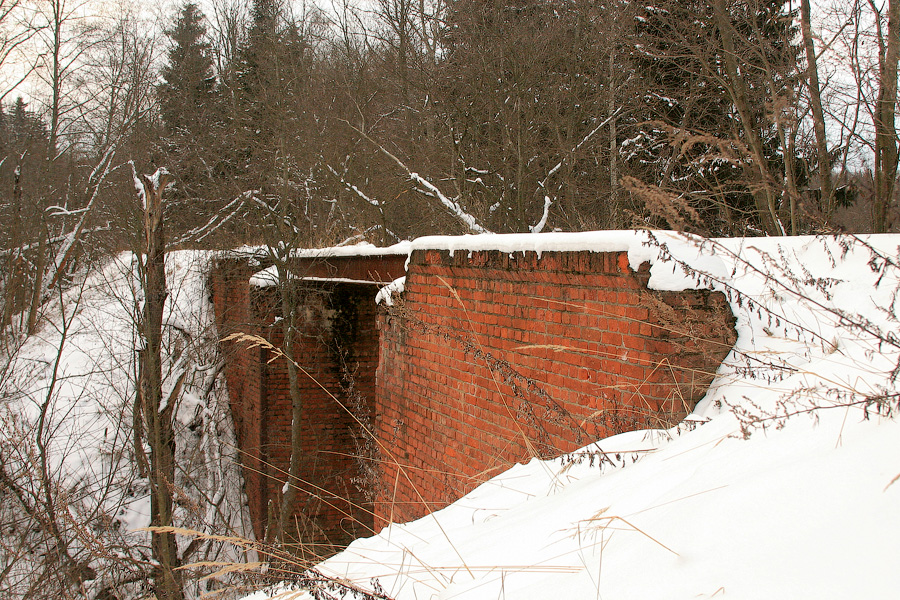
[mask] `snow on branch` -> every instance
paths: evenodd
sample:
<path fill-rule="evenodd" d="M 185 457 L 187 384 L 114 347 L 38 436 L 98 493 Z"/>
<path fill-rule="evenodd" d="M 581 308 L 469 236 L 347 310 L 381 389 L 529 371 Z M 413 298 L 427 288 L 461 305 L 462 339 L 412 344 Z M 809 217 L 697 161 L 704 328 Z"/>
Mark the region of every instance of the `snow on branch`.
<path fill-rule="evenodd" d="M 549 214 L 549 210 L 552 204 L 551 198 L 545 195 L 544 200 L 544 206 L 543 213 L 541 218 L 537 224 L 529 227 L 530 233 L 541 233 L 546 225 L 548 218 Z"/>
<path fill-rule="evenodd" d="M 276 210 L 270 205 L 258 196 L 256 194 L 252 194 L 248 197 L 252 202 L 264 210 L 271 215 L 275 216 L 284 226 L 288 228 L 293 235 L 297 236 L 301 233 L 289 218 L 285 216 L 278 215 Z"/>
<path fill-rule="evenodd" d="M 43 243 L 47 243 L 50 247 L 70 239 L 70 233 L 66 233 L 38 242 L 28 243 L 12 248 L 0 250 L 0 258 L 6 258 L 13 255 L 32 251 L 40 248 Z M 101 226 L 86 228 L 81 231 L 81 235 L 91 234 L 110 231 L 112 227 L 108 224 Z"/>
<path fill-rule="evenodd" d="M 146 211 L 147 206 L 146 197 L 143 184 L 137 173 L 135 165 L 133 161 L 129 159 L 128 164 L 130 165 L 132 173 L 132 180 L 142 209 Z"/>
<path fill-rule="evenodd" d="M 427 195 L 433 195 L 451 214 L 468 227 L 471 232 L 478 234 L 492 233 L 480 224 L 474 216 L 469 213 L 456 201 L 443 194 L 437 187 L 417 173 L 410 170 L 406 164 L 364 132 L 345 120 L 344 123 L 373 145 L 402 169 L 407 175 L 410 181 L 424 189 Z"/>
<path fill-rule="evenodd" d="M 337 248 L 354 245 L 365 242 L 368 234 L 379 229 L 383 230 L 388 235 L 392 237 L 397 241 L 402 241 L 401 238 L 390 230 L 380 225 L 374 225 L 346 238 L 342 241 L 334 245 L 333 248 Z"/>
<path fill-rule="evenodd" d="M 610 115 L 587 134 L 579 143 L 574 146 L 569 155 L 573 154 L 577 151 L 588 141 L 602 128 L 615 118 L 622 112 L 622 108 L 620 107 Z M 559 171 L 565 162 L 567 157 L 565 155 L 547 174 L 544 179 L 538 183 L 540 189 L 546 190 L 546 185 L 549 179 Z"/>
<path fill-rule="evenodd" d="M 93 169 L 89 177 L 88 182 L 91 187 L 91 195 L 86 205 L 82 210 L 80 219 L 71 232 L 65 236 L 53 262 L 55 268 L 47 273 L 42 284 L 42 295 L 56 284 L 64 272 L 75 248 L 76 243 L 83 233 L 89 217 L 95 206 L 99 193 L 102 184 L 110 173 L 115 170 L 112 166 L 112 160 L 118 148 L 117 142 L 109 147 Z"/>
<path fill-rule="evenodd" d="M 418 173 L 412 172 L 406 169 L 410 180 L 419 185 L 432 194 L 458 219 L 462 222 L 474 233 L 489 233 L 491 232 L 479 224 L 474 216 L 465 211 L 457 202 L 446 197 L 438 188 L 422 177 Z"/>
<path fill-rule="evenodd" d="M 544 206 L 542 215 L 538 223 L 529 227 L 530 233 L 540 233 L 546 225 L 552 201 L 547 192 L 547 183 L 562 167 L 565 162 L 567 157 L 573 154 L 577 151 L 595 135 L 602 128 L 609 123 L 622 112 L 622 108 L 620 107 L 595 127 L 577 143 L 568 155 L 562 157 L 558 163 L 548 172 L 544 179 L 538 182 L 539 190 L 544 192 Z"/>
<path fill-rule="evenodd" d="M 215 214 L 207 223 L 191 230 L 182 235 L 173 245 L 178 245 L 188 241 L 200 242 L 213 233 L 236 216 L 245 206 L 246 201 L 261 192 L 258 190 L 249 190 L 242 193 L 232 200 Z"/>
<path fill-rule="evenodd" d="M 44 210 L 46 214 L 51 217 L 62 217 L 75 216 L 87 212 L 87 208 L 75 209 L 69 209 L 65 206 L 53 205 L 48 207 Z"/>
<path fill-rule="evenodd" d="M 325 163 L 326 168 L 350 191 L 371 205 L 377 207 L 381 206 L 380 202 L 369 197 L 356 186 L 346 181 L 343 176 L 336 172 L 336 171 L 330 164 Z"/>

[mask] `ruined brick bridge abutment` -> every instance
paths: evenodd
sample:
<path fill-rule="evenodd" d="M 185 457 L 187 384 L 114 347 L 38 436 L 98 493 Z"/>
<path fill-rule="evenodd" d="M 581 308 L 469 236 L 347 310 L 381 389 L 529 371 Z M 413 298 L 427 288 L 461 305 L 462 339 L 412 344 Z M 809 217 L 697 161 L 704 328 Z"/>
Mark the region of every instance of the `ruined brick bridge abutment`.
<path fill-rule="evenodd" d="M 734 318 L 723 294 L 709 291 L 660 292 L 648 289 L 649 264 L 632 269 L 627 252 L 577 249 L 479 249 L 451 252 L 453 238 L 425 238 L 402 247 L 346 249 L 300 255 L 290 265 L 292 291 L 299 300 L 301 327 L 294 349 L 304 373 L 299 383 L 303 400 L 302 491 L 294 534 L 309 543 L 338 546 L 377 531 L 387 523 L 410 520 L 444 506 L 515 463 L 570 452 L 599 438 L 630 429 L 671 426 L 704 395 L 716 370 L 735 341 Z M 267 341 L 267 345 L 234 338 L 222 343 L 227 357 L 226 376 L 252 520 L 258 537 L 262 540 L 269 504 L 283 487 L 290 454 L 291 404 L 285 358 L 277 350 L 283 342 L 280 288 L 267 283 L 264 259 L 236 255 L 222 259 L 211 272 L 210 285 L 220 337 L 238 332 Z M 388 302 L 375 303 L 376 293 L 386 284 L 405 275 L 405 287 Z"/>

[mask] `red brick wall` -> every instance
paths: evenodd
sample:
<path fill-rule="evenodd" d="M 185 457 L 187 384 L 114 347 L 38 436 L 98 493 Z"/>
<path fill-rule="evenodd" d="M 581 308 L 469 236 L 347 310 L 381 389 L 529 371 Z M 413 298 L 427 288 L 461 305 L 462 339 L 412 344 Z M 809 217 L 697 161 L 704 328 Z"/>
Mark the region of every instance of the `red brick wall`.
<path fill-rule="evenodd" d="M 262 452 L 265 431 L 262 418 L 264 389 L 262 350 L 250 348 L 246 342 L 233 340 L 219 342 L 226 364 L 225 375 L 237 442 L 242 462 L 245 489 L 252 523 L 257 537 L 263 532 L 266 501 L 264 469 L 265 458 Z M 259 335 L 261 331 L 260 320 L 251 306 L 249 280 L 254 271 L 245 260 L 220 261 L 210 273 L 209 286 L 215 311 L 217 330 L 221 341 L 233 334 Z"/>
<path fill-rule="evenodd" d="M 296 261 L 296 272 L 308 277 L 333 278 L 342 278 L 376 282 L 387 283 L 404 275 L 405 255 L 377 255 L 375 256 L 348 256 L 330 257 L 325 260 L 314 258 L 309 258 Z"/>
<path fill-rule="evenodd" d="M 299 388 L 304 404 L 300 500 L 289 536 L 304 541 L 304 550 L 325 555 L 362 535 L 372 534 L 372 502 L 359 488 L 371 463 L 357 454 L 361 433 L 361 422 L 371 421 L 378 350 L 376 323 L 375 284 L 301 280 L 296 283 L 306 297 L 302 302 L 306 323 L 293 348 L 298 362 L 308 375 L 300 373 Z M 270 501 L 278 502 L 289 466 L 292 416 L 286 359 L 245 337 L 222 342 L 227 362 L 225 372 L 238 443 L 240 447 L 250 513 L 257 539 L 264 539 Z M 276 287 L 260 288 L 249 285 L 250 276 L 261 267 L 250 268 L 245 259 L 222 260 L 211 273 L 210 281 L 220 338 L 234 333 L 260 337 L 277 349 L 284 345 Z M 294 268 L 301 276 L 379 281 L 402 274 L 406 256 L 297 260 Z"/>
<path fill-rule="evenodd" d="M 374 373 L 377 362 L 377 336 L 375 330 L 375 286 L 365 285 L 321 283 L 308 288 L 319 298 L 309 301 L 310 305 L 324 301 L 323 309 L 330 315 L 325 321 L 317 310 L 295 344 L 295 354 L 302 371 L 299 375 L 299 388 L 303 403 L 303 437 L 301 445 L 301 493 L 291 537 L 302 540 L 309 550 L 327 555 L 331 544 L 341 546 L 358 537 L 372 534 L 372 505 L 358 487 L 361 475 L 355 438 L 359 434 L 356 416 L 371 413 L 374 394 Z M 261 453 L 266 457 L 265 471 L 268 484 L 267 499 L 278 498 L 289 468 L 291 448 L 291 401 L 286 359 L 266 353 L 263 377 L 265 384 L 265 400 L 263 422 L 267 434 Z M 275 348 L 283 347 L 283 334 L 279 321 L 267 329 L 266 338 Z M 348 391 L 348 376 L 352 377 L 358 397 Z"/>
<path fill-rule="evenodd" d="M 303 477 L 306 482 L 295 524 L 305 542 L 341 544 L 392 521 L 404 521 L 442 507 L 515 462 L 567 452 L 611 433 L 651 426 L 667 426 L 679 418 L 705 393 L 713 374 L 734 341 L 733 318 L 722 295 L 706 292 L 659 293 L 647 290 L 648 269 L 630 270 L 625 253 L 557 252 L 509 254 L 493 251 L 467 253 L 430 250 L 412 253 L 403 297 L 389 310 L 375 308 L 375 285 L 301 281 L 319 299 L 308 302 L 310 321 L 294 350 L 311 377 L 300 376 L 304 405 Z M 290 450 L 290 404 L 285 361 L 239 341 L 223 345 L 230 357 L 226 373 L 238 438 L 244 458 L 246 488 L 257 536 L 263 535 L 267 506 L 285 482 Z M 213 273 L 212 288 L 221 335 L 237 330 L 260 335 L 277 347 L 282 343 L 275 288 L 249 288 L 250 268 L 238 261 L 224 261 Z M 387 281 L 403 274 L 404 257 L 358 257 L 298 262 L 297 272 L 308 276 Z M 361 445 L 356 437 L 364 427 L 376 437 Z M 359 481 L 374 495 L 374 503 L 356 487 Z M 360 426 L 341 405 L 349 407 L 363 420 Z M 354 373 L 347 380 L 344 364 Z"/>
<path fill-rule="evenodd" d="M 377 376 L 377 432 L 383 447 L 383 475 L 376 502 L 376 527 L 390 521 L 405 521 L 442 507 L 515 462 L 570 451 L 600 437 L 625 430 L 669 423 L 687 412 L 705 392 L 715 370 L 734 342 L 733 319 L 722 295 L 705 292 L 659 293 L 646 290 L 647 270 L 630 271 L 626 253 L 558 252 L 508 254 L 495 251 L 457 252 L 431 250 L 412 253 L 402 301 L 381 318 L 381 356 Z"/>

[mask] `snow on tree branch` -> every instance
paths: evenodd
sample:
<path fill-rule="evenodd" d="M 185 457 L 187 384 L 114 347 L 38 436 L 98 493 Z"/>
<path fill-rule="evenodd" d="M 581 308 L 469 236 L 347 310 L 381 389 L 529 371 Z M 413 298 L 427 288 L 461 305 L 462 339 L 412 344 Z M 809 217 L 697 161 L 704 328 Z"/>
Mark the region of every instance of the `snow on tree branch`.
<path fill-rule="evenodd" d="M 578 150 L 598 132 L 602 128 L 615 118 L 623 111 L 621 107 L 616 110 L 593 129 L 577 144 L 573 148 L 569 155 L 573 154 Z M 566 160 L 567 156 L 564 156 L 547 174 L 544 179 L 538 183 L 540 189 L 545 190 L 548 180 L 560 170 Z"/>
<path fill-rule="evenodd" d="M 577 151 L 598 132 L 615 118 L 622 112 L 622 108 L 620 107 L 595 127 L 575 145 L 568 155 L 562 157 L 558 163 L 551 169 L 548 172 L 544 179 L 538 182 L 539 190 L 544 192 L 544 203 L 543 212 L 541 217 L 537 224 L 529 227 L 530 233 L 538 233 L 542 232 L 547 222 L 552 201 L 546 190 L 547 183 L 562 167 L 565 162 L 567 157 L 573 154 Z"/>
<path fill-rule="evenodd" d="M 479 224 L 474 216 L 465 211 L 457 202 L 446 197 L 438 188 L 422 177 L 417 173 L 407 170 L 410 180 L 424 188 L 431 193 L 458 219 L 462 222 L 474 233 L 489 233 L 491 232 Z"/>
<path fill-rule="evenodd" d="M 471 232 L 479 234 L 491 232 L 480 224 L 474 216 L 469 213 L 456 201 L 443 194 L 437 187 L 417 173 L 410 170 L 406 164 L 364 132 L 345 120 L 344 123 L 373 145 L 402 169 L 407 175 L 410 181 L 420 186 L 435 197 L 451 214 L 468 227 Z"/>
<path fill-rule="evenodd" d="M 300 231 L 293 224 L 289 218 L 278 214 L 274 208 L 255 194 L 251 194 L 249 198 L 252 202 L 270 214 L 273 215 L 280 220 L 285 227 L 295 236 L 300 235 Z"/>
<path fill-rule="evenodd" d="M 175 241 L 173 245 L 179 245 L 187 241 L 200 242 L 231 220 L 243 210 L 246 206 L 246 201 L 252 198 L 261 191 L 259 190 L 249 190 L 240 194 L 231 201 L 208 220 L 206 224 L 195 228 L 183 234 Z"/>
<path fill-rule="evenodd" d="M 336 172 L 336 170 L 330 165 L 326 163 L 325 166 L 340 182 L 343 185 L 350 191 L 371 205 L 377 207 L 382 207 L 380 202 L 369 197 L 356 186 L 346 181 L 343 176 Z"/>
<path fill-rule="evenodd" d="M 546 225 L 548 218 L 549 214 L 549 210 L 552 204 L 550 197 L 545 195 L 544 200 L 544 204 L 543 213 L 541 218 L 538 223 L 533 226 L 530 226 L 529 229 L 531 233 L 541 233 Z"/>
<path fill-rule="evenodd" d="M 57 253 L 54 261 L 55 269 L 47 273 L 42 284 L 42 296 L 55 285 L 63 273 L 70 259 L 77 241 L 81 236 L 85 228 L 87 221 L 93 210 L 98 197 L 101 185 L 108 175 L 115 169 L 111 166 L 113 157 L 117 150 L 119 144 L 112 144 L 105 152 L 92 171 L 87 182 L 91 188 L 91 195 L 87 204 L 84 208 L 80 219 L 73 229 L 65 238 Z"/>
<path fill-rule="evenodd" d="M 142 209 L 146 211 L 147 205 L 146 198 L 143 185 L 138 175 L 134 162 L 130 160 L 128 163 L 131 167 L 133 183 Z"/>

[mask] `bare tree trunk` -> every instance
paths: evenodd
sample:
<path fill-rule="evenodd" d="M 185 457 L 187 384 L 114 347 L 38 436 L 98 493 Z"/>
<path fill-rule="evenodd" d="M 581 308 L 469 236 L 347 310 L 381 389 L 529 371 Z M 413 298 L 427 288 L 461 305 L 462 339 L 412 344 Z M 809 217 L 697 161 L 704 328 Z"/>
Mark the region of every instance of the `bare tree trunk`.
<path fill-rule="evenodd" d="M 47 240 L 47 231 L 41 231 L 41 237 L 38 248 L 38 253 L 35 264 L 35 272 L 29 309 L 27 325 L 27 331 L 29 335 L 35 333 L 37 326 L 37 320 L 43 300 L 44 285 L 45 272 L 47 267 L 46 263 L 47 255 L 49 251 Z"/>
<path fill-rule="evenodd" d="M 714 5 L 714 13 L 717 27 L 721 37 L 724 52 L 723 56 L 729 91 L 736 110 L 740 118 L 741 126 L 747 138 L 752 164 L 749 168 L 755 170 L 756 184 L 751 191 L 761 224 L 766 232 L 771 235 L 784 235 L 784 230 L 778 218 L 774 192 L 770 185 L 772 180 L 766 162 L 762 141 L 754 126 L 750 112 L 750 103 L 745 81 L 738 67 L 738 59 L 731 22 L 723 0 L 715 0 Z"/>
<path fill-rule="evenodd" d="M 606 226 L 613 228 L 618 227 L 619 213 L 619 188 L 617 128 L 615 87 L 610 85 L 608 93 L 608 109 L 610 117 L 609 124 L 609 151 L 610 155 L 609 164 L 610 208 L 609 206 Z M 610 84 L 614 81 L 616 70 L 616 51 L 611 49 L 609 59 L 609 78 Z"/>
<path fill-rule="evenodd" d="M 807 61 L 807 81 L 809 88 L 810 100 L 816 143 L 816 150 L 821 201 L 825 223 L 829 222 L 834 209 L 834 190 L 831 169 L 831 162 L 827 147 L 827 143 L 824 114 L 821 98 L 821 88 L 818 76 L 817 57 L 811 29 L 811 13 L 809 0 L 801 0 L 800 18 L 802 35 Z"/>
<path fill-rule="evenodd" d="M 875 191 L 873 225 L 875 233 L 887 232 L 892 224 L 890 210 L 892 206 L 898 166 L 897 135 L 895 125 L 898 82 L 898 59 L 900 59 L 900 0 L 888 0 L 888 27 L 886 44 L 881 28 L 881 19 L 877 9 L 870 0 L 878 25 L 879 59 L 879 90 L 874 119 L 875 133 Z"/>
<path fill-rule="evenodd" d="M 785 171 L 784 175 L 785 191 L 788 197 L 789 220 L 790 226 L 790 235 L 799 235 L 800 231 L 799 226 L 799 208 L 798 203 L 800 196 L 797 181 L 796 171 L 793 159 L 795 155 L 795 131 L 786 132 L 784 124 L 779 118 L 777 125 L 777 131 L 784 153 L 785 160 L 784 167 Z"/>
<path fill-rule="evenodd" d="M 165 247 L 163 223 L 162 194 L 168 179 L 168 173 L 161 169 L 155 176 L 135 178 L 141 189 L 144 206 L 144 247 L 145 255 L 142 277 L 144 300 L 142 327 L 144 346 L 140 352 L 140 369 L 141 377 L 138 399 L 141 403 L 143 420 L 150 451 L 151 527 L 164 528 L 173 526 L 173 517 L 175 474 L 175 444 L 173 416 L 178 385 L 170 398 L 164 399 L 162 387 L 162 328 L 163 310 L 167 295 L 165 272 Z M 158 563 L 154 573 L 154 590 L 158 600 L 180 600 L 184 598 L 180 572 L 176 570 L 179 565 L 175 536 L 172 532 L 153 530 L 151 543 L 153 559 Z"/>
<path fill-rule="evenodd" d="M 52 15 L 50 21 L 52 32 L 50 54 L 51 52 L 51 103 L 50 112 L 49 149 L 48 156 L 52 163 L 56 155 L 58 143 L 60 108 L 62 76 L 61 70 L 62 36 L 62 27 L 66 19 L 63 0 L 53 0 L 51 4 Z"/>
<path fill-rule="evenodd" d="M 10 254 L 9 268 L 5 290 L 6 294 L 0 327 L 5 327 L 12 323 L 12 317 L 21 309 L 17 297 L 25 279 L 26 268 L 22 249 Z M 17 165 L 14 174 L 13 203 L 15 210 L 15 219 L 11 226 L 11 248 L 23 248 L 26 243 L 23 233 L 24 227 L 22 215 L 21 165 Z"/>
<path fill-rule="evenodd" d="M 300 489 L 300 473 L 302 457 L 303 413 L 304 405 L 299 383 L 299 375 L 294 348 L 297 329 L 298 311 L 297 294 L 285 260 L 277 263 L 281 297 L 282 318 L 284 342 L 282 348 L 285 355 L 288 376 L 292 410 L 291 439 L 291 449 L 287 480 L 278 509 L 277 521 L 267 534 L 267 542 L 284 543 L 287 527 L 297 507 L 298 493 Z"/>
<path fill-rule="evenodd" d="M 296 207 L 289 201 L 290 195 L 288 184 L 291 176 L 287 169 L 287 160 L 282 160 L 281 186 L 277 193 L 280 198 L 273 212 L 277 215 L 277 238 L 269 242 L 269 255 L 277 270 L 281 309 L 283 340 L 281 348 L 286 362 L 289 392 L 291 400 L 291 431 L 289 464 L 286 482 L 278 498 L 278 503 L 270 505 L 266 537 L 266 543 L 282 545 L 286 542 L 288 527 L 297 509 L 301 481 L 300 477 L 303 455 L 303 425 L 304 399 L 300 387 L 300 370 L 295 352 L 295 343 L 298 333 L 298 327 L 300 302 L 297 281 L 291 272 L 292 249 L 297 248 L 303 237 L 294 225 L 286 226 L 297 218 Z M 278 155 L 284 157 L 288 155 L 286 139 L 278 139 Z M 302 539 L 293 541 L 302 543 Z"/>
<path fill-rule="evenodd" d="M 413 124 L 410 102 L 410 67 L 409 62 L 413 47 L 412 41 L 413 31 L 413 0 L 378 0 L 375 11 L 377 15 L 388 25 L 396 39 L 397 77 L 399 81 L 400 103 L 405 115 L 406 134 L 411 136 Z"/>

